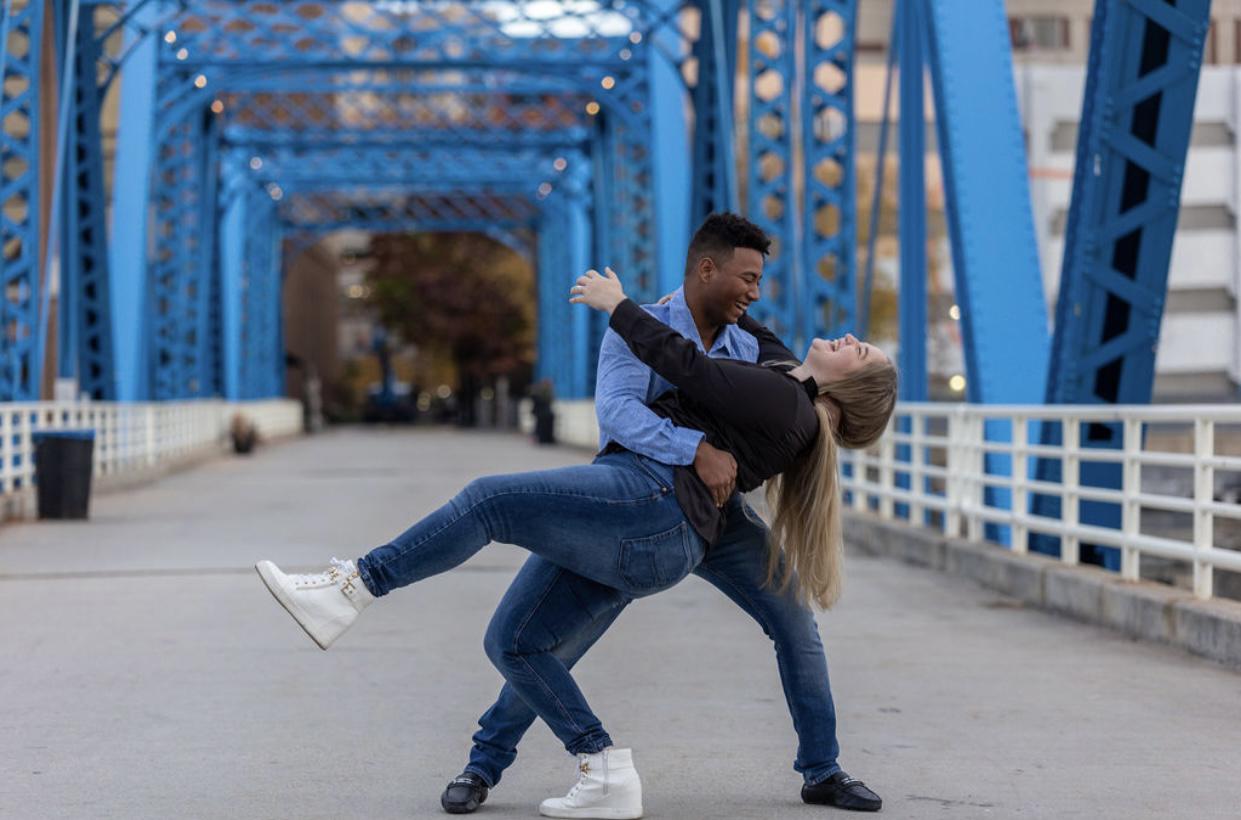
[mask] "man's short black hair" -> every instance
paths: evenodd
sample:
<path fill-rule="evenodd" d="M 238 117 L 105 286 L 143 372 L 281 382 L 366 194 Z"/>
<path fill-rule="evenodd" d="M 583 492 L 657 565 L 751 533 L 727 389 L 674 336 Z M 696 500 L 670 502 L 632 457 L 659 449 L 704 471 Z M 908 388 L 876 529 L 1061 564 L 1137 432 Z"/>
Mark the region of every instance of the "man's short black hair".
<path fill-rule="evenodd" d="M 687 276 L 693 271 L 702 257 L 710 255 L 719 265 L 730 259 L 735 248 L 749 248 L 767 256 L 772 241 L 757 225 L 736 214 L 726 212 L 710 214 L 696 231 L 689 245 L 685 272 Z"/>

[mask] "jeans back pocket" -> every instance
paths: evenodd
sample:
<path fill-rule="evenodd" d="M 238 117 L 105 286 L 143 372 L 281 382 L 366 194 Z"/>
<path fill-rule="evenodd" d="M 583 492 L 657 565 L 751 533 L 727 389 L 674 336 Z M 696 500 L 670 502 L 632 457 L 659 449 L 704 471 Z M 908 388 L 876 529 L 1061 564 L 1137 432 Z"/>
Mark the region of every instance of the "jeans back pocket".
<path fill-rule="evenodd" d="M 688 524 L 684 520 L 670 529 L 649 536 L 621 539 L 618 557 L 618 570 L 627 587 L 624 591 L 640 594 L 648 594 L 671 586 L 683 579 L 692 569 L 692 553 L 689 542 L 690 535 Z"/>

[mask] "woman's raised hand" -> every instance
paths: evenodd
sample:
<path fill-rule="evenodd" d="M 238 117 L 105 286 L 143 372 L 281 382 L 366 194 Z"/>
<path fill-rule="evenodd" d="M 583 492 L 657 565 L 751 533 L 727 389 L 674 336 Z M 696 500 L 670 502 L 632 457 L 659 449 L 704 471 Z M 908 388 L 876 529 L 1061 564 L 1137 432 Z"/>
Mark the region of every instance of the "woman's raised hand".
<path fill-rule="evenodd" d="M 591 307 L 611 314 L 615 307 L 627 298 L 616 274 L 610 267 L 605 267 L 606 276 L 601 275 L 595 270 L 591 269 L 576 280 L 576 284 L 570 289 L 570 303 L 583 303 Z"/>

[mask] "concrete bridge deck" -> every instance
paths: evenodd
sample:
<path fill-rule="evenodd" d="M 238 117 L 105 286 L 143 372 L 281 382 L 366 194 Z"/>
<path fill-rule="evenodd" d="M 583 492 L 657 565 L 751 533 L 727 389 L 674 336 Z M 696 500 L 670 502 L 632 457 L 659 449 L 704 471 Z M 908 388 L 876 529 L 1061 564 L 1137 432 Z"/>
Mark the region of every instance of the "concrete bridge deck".
<path fill-rule="evenodd" d="M 437 818 L 439 790 L 463 764 L 474 722 L 501 683 L 480 649 L 484 624 L 525 553 L 492 545 L 462 569 L 396 593 L 375 607 L 328 653 L 319 652 L 272 601 L 250 567 L 258 556 L 295 566 L 362 554 L 444 500 L 476 474 L 580 463 L 579 450 L 534 448 L 520 437 L 435 431 L 343 431 L 265 449 L 249 459 L 218 460 L 144 488 L 97 497 L 90 523 L 9 524 L 0 529 L 0 818 Z M 1235 818 L 1241 815 L 1241 675 L 1175 649 L 1131 642 L 1111 632 L 1031 610 L 960 579 L 887 561 L 852 556 L 843 603 L 820 619 L 840 715 L 842 764 L 885 797 L 884 816 L 899 818 Z M 618 743 L 635 747 L 650 818 L 843 818 L 838 810 L 801 805 L 791 764 L 795 744 L 769 644 L 753 623 L 705 583 L 694 579 L 631 607 L 580 668 L 583 685 Z M 520 758 L 478 817 L 534 817 L 540 799 L 567 789 L 574 767 L 545 728 L 534 728 Z"/>

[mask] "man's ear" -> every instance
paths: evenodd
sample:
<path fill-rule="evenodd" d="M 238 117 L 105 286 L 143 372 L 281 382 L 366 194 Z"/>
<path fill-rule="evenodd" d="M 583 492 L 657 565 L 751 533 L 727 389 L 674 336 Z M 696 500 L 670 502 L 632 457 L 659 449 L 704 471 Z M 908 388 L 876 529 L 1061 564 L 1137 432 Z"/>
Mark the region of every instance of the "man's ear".
<path fill-rule="evenodd" d="M 699 280 L 705 283 L 710 281 L 715 275 L 718 270 L 713 260 L 710 256 L 704 255 L 699 260 L 696 267 L 696 273 Z"/>

